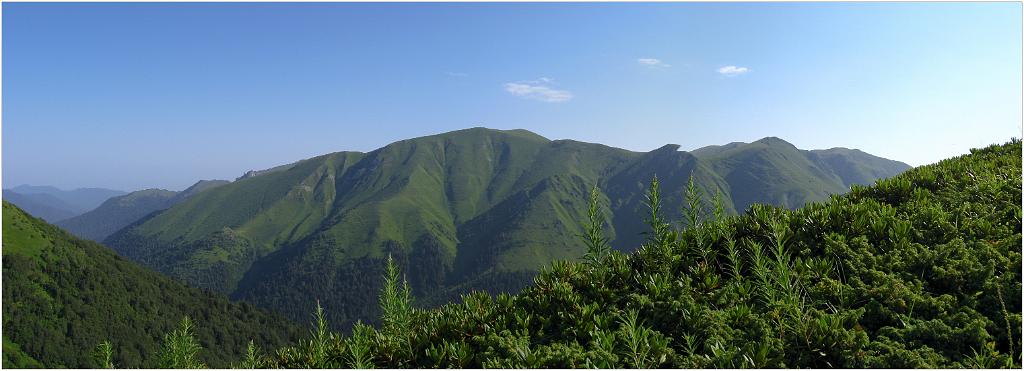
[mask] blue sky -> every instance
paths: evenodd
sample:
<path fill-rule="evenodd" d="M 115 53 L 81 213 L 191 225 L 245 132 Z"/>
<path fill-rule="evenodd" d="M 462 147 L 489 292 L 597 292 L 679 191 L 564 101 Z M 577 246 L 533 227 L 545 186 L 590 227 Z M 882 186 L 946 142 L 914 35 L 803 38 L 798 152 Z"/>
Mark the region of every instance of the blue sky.
<path fill-rule="evenodd" d="M 116 4 L 3 3 L 2 185 L 45 184 L 66 188 L 92 186 L 131 190 L 154 187 L 179 190 L 200 179 L 232 179 L 246 172 L 340 150 L 368 151 L 397 140 L 476 126 L 528 129 L 552 139 L 576 139 L 645 152 L 673 142 L 685 149 L 778 136 L 804 149 L 848 147 L 919 166 L 1021 135 L 1021 3 L 544 4 L 310 4 L 224 3 Z"/>

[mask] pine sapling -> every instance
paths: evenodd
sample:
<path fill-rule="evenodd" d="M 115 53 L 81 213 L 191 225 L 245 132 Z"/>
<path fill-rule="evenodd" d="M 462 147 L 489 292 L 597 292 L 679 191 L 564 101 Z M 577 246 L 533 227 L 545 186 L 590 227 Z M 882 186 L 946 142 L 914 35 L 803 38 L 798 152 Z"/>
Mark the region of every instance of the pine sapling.
<path fill-rule="evenodd" d="M 311 331 L 311 339 L 309 345 L 310 362 L 312 367 L 326 367 L 330 335 L 327 322 L 324 311 L 318 299 L 314 315 L 313 329 Z"/>
<path fill-rule="evenodd" d="M 113 362 L 113 348 L 112 344 L 108 341 L 104 341 L 98 344 L 93 354 L 94 359 L 99 367 L 97 368 L 111 369 L 115 368 Z"/>
<path fill-rule="evenodd" d="M 593 268 L 601 268 L 601 263 L 611 252 L 607 237 L 605 237 L 603 228 L 604 222 L 604 217 L 599 202 L 600 193 L 595 184 L 591 191 L 588 209 L 588 219 L 587 223 L 584 227 L 584 234 L 578 236 L 584 240 L 587 250 L 584 256 L 585 261 Z"/>
<path fill-rule="evenodd" d="M 402 279 L 400 285 L 400 271 L 389 254 L 386 269 L 385 284 L 380 295 L 380 304 L 382 311 L 382 334 L 388 342 L 394 346 L 396 351 L 403 353 L 394 355 L 399 358 L 412 356 L 411 341 L 410 336 L 412 332 L 414 311 L 410 289 L 407 281 Z"/>
<path fill-rule="evenodd" d="M 661 215 L 661 204 L 660 183 L 655 175 L 652 180 L 649 190 L 645 196 L 645 201 L 650 213 L 647 222 L 651 228 L 648 240 L 648 243 L 653 244 L 666 258 L 670 256 L 671 249 L 676 237 L 672 232 L 669 224 Z"/>
<path fill-rule="evenodd" d="M 701 216 L 704 208 L 703 201 L 703 193 L 701 189 L 697 187 L 692 173 L 691 172 L 687 185 L 685 197 L 685 203 L 683 213 L 687 223 L 686 228 L 697 228 L 701 223 Z"/>
<path fill-rule="evenodd" d="M 263 357 L 259 348 L 255 344 L 251 339 L 247 346 L 245 359 L 243 361 L 240 366 L 240 368 L 251 369 L 258 369 L 266 367 Z"/>
<path fill-rule="evenodd" d="M 375 330 L 371 327 L 360 322 L 357 322 L 352 330 L 351 336 L 345 339 L 347 366 L 354 369 L 369 369 L 374 367 L 371 360 L 370 351 L 371 339 L 375 334 Z"/>
<path fill-rule="evenodd" d="M 203 362 L 199 360 L 198 355 L 202 348 L 195 338 L 194 325 L 190 318 L 186 315 L 183 319 L 178 329 L 170 333 L 165 335 L 159 358 L 159 362 L 160 368 L 180 368 L 189 369 L 204 368 L 207 366 Z"/>

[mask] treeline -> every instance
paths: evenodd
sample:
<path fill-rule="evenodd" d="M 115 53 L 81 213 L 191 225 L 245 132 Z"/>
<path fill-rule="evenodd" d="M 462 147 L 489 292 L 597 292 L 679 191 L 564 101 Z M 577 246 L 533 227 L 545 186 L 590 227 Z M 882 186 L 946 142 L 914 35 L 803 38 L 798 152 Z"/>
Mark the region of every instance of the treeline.
<path fill-rule="evenodd" d="M 253 346 L 239 365 L 246 367 L 370 368 L 377 367 L 616 368 L 805 367 L 826 368 L 1021 368 L 1021 141 L 1012 140 L 878 182 L 872 187 L 854 187 L 849 194 L 792 211 L 761 205 L 752 205 L 744 215 L 726 218 L 720 202 L 710 202 L 690 183 L 680 223 L 669 221 L 665 215 L 675 214 L 662 204 L 657 178 L 647 192 L 649 234 L 641 249 L 629 256 L 609 249 L 603 230 L 604 212 L 593 196 L 584 238 L 589 250 L 582 262 L 557 262 L 536 277 L 533 284 L 517 295 L 473 293 L 435 310 L 416 310 L 412 293 L 393 260 L 388 260 L 379 297 L 380 326 L 356 325 L 347 336 L 332 332 L 319 305 L 309 337 L 296 345 L 265 352 Z M 196 364 L 169 362 L 163 366 L 184 367 Z"/>

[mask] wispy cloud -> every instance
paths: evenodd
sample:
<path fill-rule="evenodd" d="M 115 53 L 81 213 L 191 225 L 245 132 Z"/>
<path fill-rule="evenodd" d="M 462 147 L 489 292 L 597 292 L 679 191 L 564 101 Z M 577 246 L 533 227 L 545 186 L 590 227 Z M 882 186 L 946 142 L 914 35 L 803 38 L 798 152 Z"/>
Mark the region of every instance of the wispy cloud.
<path fill-rule="evenodd" d="M 650 67 L 665 68 L 671 67 L 672 66 L 659 59 L 653 58 L 640 58 L 636 60 L 639 64 Z"/>
<path fill-rule="evenodd" d="M 535 80 L 512 82 L 504 84 L 505 91 L 511 94 L 519 97 L 551 103 L 556 103 L 568 101 L 573 98 L 573 94 L 566 90 L 561 90 L 553 88 L 554 81 L 546 77 L 542 77 Z"/>
<path fill-rule="evenodd" d="M 447 75 L 453 77 L 468 77 L 469 75 L 468 73 L 460 72 L 453 72 L 449 71 L 444 73 Z"/>
<path fill-rule="evenodd" d="M 751 71 L 748 67 L 740 67 L 729 65 L 731 66 L 725 66 L 718 69 L 717 72 L 725 76 L 730 77 L 738 76 L 747 73 Z"/>

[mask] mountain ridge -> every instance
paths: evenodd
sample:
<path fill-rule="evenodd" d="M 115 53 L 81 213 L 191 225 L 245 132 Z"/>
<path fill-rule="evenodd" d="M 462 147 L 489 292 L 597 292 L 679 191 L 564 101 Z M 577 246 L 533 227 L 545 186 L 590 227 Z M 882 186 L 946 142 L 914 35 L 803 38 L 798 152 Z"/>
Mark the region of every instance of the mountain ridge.
<path fill-rule="evenodd" d="M 166 209 L 186 200 L 204 191 L 231 183 L 224 180 L 201 180 L 182 191 L 178 192 L 161 189 L 148 189 L 132 192 L 124 195 L 112 197 L 94 209 L 86 213 L 56 222 L 55 224 L 79 237 L 99 242 L 111 234 L 154 212 Z"/>
<path fill-rule="evenodd" d="M 722 193 L 725 210 L 734 214 L 759 201 L 793 208 L 849 189 L 829 164 L 775 137 L 706 156 L 678 150 L 679 145 L 666 145 L 649 152 L 635 152 L 603 145 L 569 140 L 551 140 L 528 131 L 473 128 L 397 141 L 369 152 L 335 152 L 307 159 L 207 191 L 112 234 L 103 241 L 123 255 L 183 281 L 284 312 L 295 320 L 305 318 L 306 312 L 290 310 L 286 302 L 314 300 L 315 293 L 331 292 L 322 299 L 344 325 L 374 315 L 357 307 L 372 301 L 377 282 L 362 282 L 363 277 L 375 277 L 388 253 L 418 268 L 409 278 L 423 298 L 474 282 L 493 282 L 492 293 L 522 285 L 538 268 L 553 260 L 576 259 L 584 251 L 575 236 L 582 232 L 577 221 L 584 219 L 588 192 L 596 185 L 612 208 L 606 220 L 614 248 L 628 252 L 642 241 L 644 191 L 655 173 L 665 186 L 665 203 L 681 205 L 683 188 L 692 173 L 698 186 L 709 194 Z M 894 175 L 908 167 L 904 164 L 871 156 L 847 161 L 856 165 L 869 158 L 892 166 L 880 172 Z"/>

